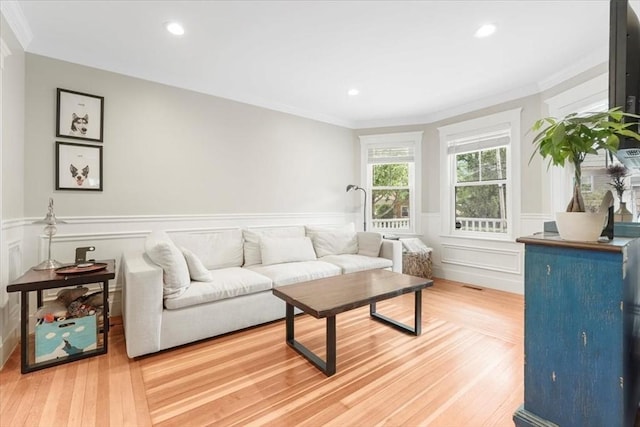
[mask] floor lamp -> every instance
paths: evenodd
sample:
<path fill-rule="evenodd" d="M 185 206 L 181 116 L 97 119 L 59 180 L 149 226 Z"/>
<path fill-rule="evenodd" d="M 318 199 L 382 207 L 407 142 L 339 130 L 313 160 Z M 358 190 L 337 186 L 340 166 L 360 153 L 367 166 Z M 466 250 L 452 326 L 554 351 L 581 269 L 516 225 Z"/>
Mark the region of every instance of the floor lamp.
<path fill-rule="evenodd" d="M 351 184 L 346 187 L 346 192 L 348 192 L 353 189 L 354 190 L 362 190 L 364 194 L 364 202 L 363 211 L 364 221 L 363 223 L 364 229 L 365 232 L 367 228 L 366 212 L 367 196 L 366 190 L 363 188 L 356 185 Z"/>

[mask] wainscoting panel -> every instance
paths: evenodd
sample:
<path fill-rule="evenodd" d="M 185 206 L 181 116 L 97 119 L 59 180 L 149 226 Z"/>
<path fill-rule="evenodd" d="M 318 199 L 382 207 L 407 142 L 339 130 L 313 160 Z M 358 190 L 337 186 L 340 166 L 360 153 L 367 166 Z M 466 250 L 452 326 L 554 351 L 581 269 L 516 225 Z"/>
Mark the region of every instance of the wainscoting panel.
<path fill-rule="evenodd" d="M 514 250 L 498 249 L 483 247 L 475 245 L 458 245 L 443 243 L 442 248 L 441 262 L 444 264 L 454 264 L 469 267 L 489 270 L 506 273 L 518 274 L 522 274 L 520 255 L 520 251 Z"/>
<path fill-rule="evenodd" d="M 520 294 L 524 293 L 523 261 L 524 257 L 523 245 L 512 241 L 492 239 L 456 237 L 442 235 L 440 213 L 424 213 L 421 218 L 423 234 L 422 239 L 427 245 L 433 248 L 432 260 L 434 276 L 466 283 L 480 287 L 496 289 Z M 523 215 L 520 224 L 520 230 L 530 232 L 542 230 L 542 215 Z"/>
<path fill-rule="evenodd" d="M 0 289 L 0 369 L 18 344 L 19 336 L 20 312 L 19 297 L 19 293 L 7 293 L 6 288 L 9 283 L 19 277 L 23 273 L 22 260 L 23 256 L 22 233 L 20 226 L 2 230 L 2 238 L 1 259 L 2 283 Z"/>

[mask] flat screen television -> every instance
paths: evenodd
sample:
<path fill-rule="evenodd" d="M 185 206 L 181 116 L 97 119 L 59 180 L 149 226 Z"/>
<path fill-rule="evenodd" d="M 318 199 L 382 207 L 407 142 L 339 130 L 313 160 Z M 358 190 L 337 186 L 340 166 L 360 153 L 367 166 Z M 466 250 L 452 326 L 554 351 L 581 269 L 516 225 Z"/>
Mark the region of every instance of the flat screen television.
<path fill-rule="evenodd" d="M 609 108 L 622 107 L 627 113 L 640 114 L 640 22 L 628 0 L 610 0 L 610 28 L 609 51 Z M 632 138 L 625 138 L 620 140 L 620 145 L 616 157 L 628 168 L 634 170 L 640 170 L 640 142 Z"/>

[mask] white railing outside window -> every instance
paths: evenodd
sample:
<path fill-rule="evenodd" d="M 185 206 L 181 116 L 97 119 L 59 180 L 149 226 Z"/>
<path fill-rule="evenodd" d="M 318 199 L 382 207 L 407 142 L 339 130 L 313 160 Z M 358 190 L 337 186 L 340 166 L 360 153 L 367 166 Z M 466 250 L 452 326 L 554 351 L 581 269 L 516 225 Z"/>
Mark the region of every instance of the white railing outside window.
<path fill-rule="evenodd" d="M 507 233 L 507 221 L 499 218 L 472 218 L 456 217 L 456 229 L 458 224 L 460 225 L 459 231 L 480 232 L 484 232 Z"/>
<path fill-rule="evenodd" d="M 373 229 L 396 230 L 410 230 L 410 218 L 392 219 L 372 219 Z"/>

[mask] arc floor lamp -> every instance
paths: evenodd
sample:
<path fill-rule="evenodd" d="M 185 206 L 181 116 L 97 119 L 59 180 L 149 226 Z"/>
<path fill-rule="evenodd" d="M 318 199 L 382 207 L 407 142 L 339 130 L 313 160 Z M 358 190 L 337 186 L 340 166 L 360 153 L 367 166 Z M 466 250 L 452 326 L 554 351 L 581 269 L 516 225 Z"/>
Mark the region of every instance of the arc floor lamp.
<path fill-rule="evenodd" d="M 366 190 L 363 188 L 356 185 L 351 184 L 346 186 L 346 192 L 348 192 L 353 189 L 354 190 L 362 190 L 364 194 L 364 197 L 363 214 L 364 217 L 363 226 L 365 232 L 367 228 L 366 214 L 367 196 Z"/>

